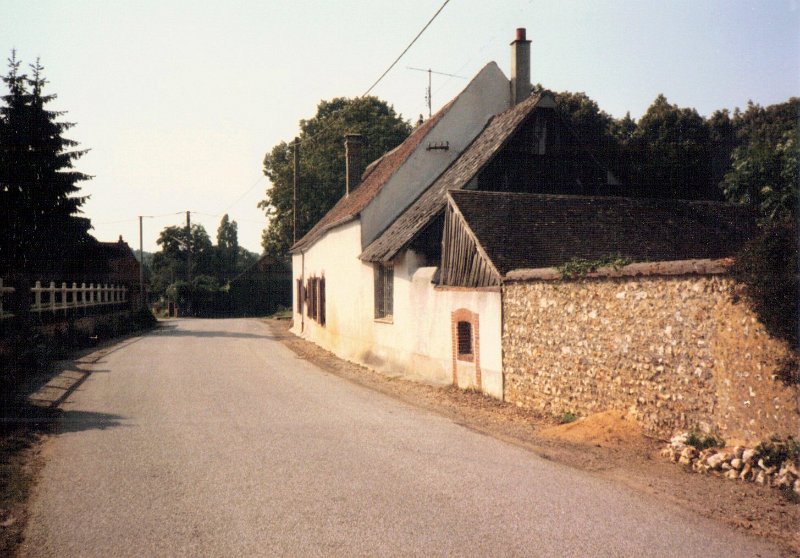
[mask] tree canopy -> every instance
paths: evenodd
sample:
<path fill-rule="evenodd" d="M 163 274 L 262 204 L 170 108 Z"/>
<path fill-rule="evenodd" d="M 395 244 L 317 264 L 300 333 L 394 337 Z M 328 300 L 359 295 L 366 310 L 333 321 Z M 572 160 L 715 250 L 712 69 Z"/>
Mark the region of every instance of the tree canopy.
<path fill-rule="evenodd" d="M 226 213 L 221 220 L 217 232 L 217 244 L 213 245 L 209 236 L 204 227 L 199 224 L 192 224 L 190 230 L 183 226 L 166 226 L 160 233 L 156 243 L 162 248 L 152 256 L 152 291 L 159 296 L 175 297 L 178 292 L 180 300 L 187 300 L 195 295 L 202 297 L 222 287 L 255 263 L 259 257 L 238 245 L 238 229 L 236 221 L 231 220 Z M 187 252 L 191 248 L 191 274 L 187 274 Z M 186 281 L 191 277 L 191 282 Z"/>
<path fill-rule="evenodd" d="M 357 133 L 363 136 L 362 160 L 366 164 L 378 158 L 404 141 L 411 131 L 411 126 L 385 102 L 375 97 L 337 98 L 319 103 L 316 115 L 310 119 L 300 121 L 300 188 L 297 206 L 298 240 L 344 195 L 345 172 L 344 137 L 345 133 Z M 293 159 L 291 142 L 282 141 L 271 149 L 264 158 L 263 171 L 272 183 L 267 190 L 265 199 L 258 204 L 265 210 L 269 223 L 262 236 L 262 245 L 267 253 L 280 257 L 287 254 L 293 239 Z"/>
<path fill-rule="evenodd" d="M 43 75 L 43 68 L 38 60 L 30 66 L 31 77 L 20 72 L 20 62 L 12 50 L 7 73 L 2 79 L 8 90 L 0 107 L 0 207 L 3 215 L 0 221 L 0 260 L 5 268 L 20 271 L 39 270 L 44 267 L 56 268 L 69 259 L 77 249 L 95 240 L 87 233 L 91 227 L 88 219 L 79 217 L 80 209 L 87 197 L 75 195 L 80 191 L 79 183 L 92 177 L 73 169 L 73 163 L 86 152 L 74 149 L 78 144 L 62 135 L 74 124 L 59 121 L 62 112 L 48 110 L 47 106 L 56 96 L 43 93 L 47 81 Z M 53 245 L 57 242 L 59 248 L 54 252 Z"/>
<path fill-rule="evenodd" d="M 602 111 L 596 102 L 583 93 L 561 92 L 555 94 L 557 109 L 570 124 L 580 140 L 623 184 L 618 193 L 634 197 L 722 200 L 754 204 L 764 218 L 796 212 L 798 176 L 798 116 L 800 112 L 800 99 L 792 98 L 784 103 L 763 107 L 750 102 L 745 111 L 720 109 L 706 119 L 694 109 L 671 104 L 664 95 L 659 94 L 638 122 L 627 115 L 619 120 Z"/>

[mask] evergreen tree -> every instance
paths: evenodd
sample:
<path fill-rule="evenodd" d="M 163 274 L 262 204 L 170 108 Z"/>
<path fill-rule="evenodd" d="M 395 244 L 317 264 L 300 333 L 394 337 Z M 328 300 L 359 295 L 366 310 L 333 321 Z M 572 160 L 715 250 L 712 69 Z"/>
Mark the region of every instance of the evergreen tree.
<path fill-rule="evenodd" d="M 20 64 L 13 51 L 8 63 L 8 74 L 2 78 L 9 92 L 3 98 L 4 106 L 0 107 L 0 204 L 2 215 L 0 226 L 0 261 L 5 271 L 37 271 L 45 269 L 58 269 L 82 246 L 94 241 L 88 233 L 90 222 L 76 215 L 87 198 L 75 195 L 79 190 L 78 182 L 92 178 L 73 169 L 73 163 L 86 152 L 72 149 L 78 144 L 61 135 L 74 125 L 56 120 L 64 113 L 48 110 L 45 106 L 56 97 L 44 94 L 45 79 L 39 61 L 31 65 L 32 77 L 19 73 Z"/>

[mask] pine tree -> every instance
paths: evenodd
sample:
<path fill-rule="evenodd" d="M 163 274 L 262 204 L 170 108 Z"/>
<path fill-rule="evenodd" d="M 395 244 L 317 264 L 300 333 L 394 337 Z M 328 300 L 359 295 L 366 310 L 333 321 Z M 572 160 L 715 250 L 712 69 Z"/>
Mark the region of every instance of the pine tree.
<path fill-rule="evenodd" d="M 9 92 L 3 98 L 5 105 L 0 108 L 0 205 L 3 219 L 0 228 L 0 264 L 7 271 L 39 271 L 45 269 L 60 269 L 63 261 L 67 260 L 82 246 L 95 241 L 88 233 L 90 226 L 89 220 L 78 216 L 81 206 L 88 198 L 74 195 L 79 191 L 78 183 L 92 177 L 73 170 L 73 163 L 86 152 L 75 149 L 77 142 L 64 138 L 62 134 L 74 125 L 56 120 L 64 113 L 46 109 L 46 105 L 55 99 L 55 95 L 46 95 L 43 90 L 47 82 L 42 74 L 43 68 L 38 60 L 30 66 L 32 77 L 19 73 L 20 63 L 12 50 L 7 76 L 2 78 Z"/>

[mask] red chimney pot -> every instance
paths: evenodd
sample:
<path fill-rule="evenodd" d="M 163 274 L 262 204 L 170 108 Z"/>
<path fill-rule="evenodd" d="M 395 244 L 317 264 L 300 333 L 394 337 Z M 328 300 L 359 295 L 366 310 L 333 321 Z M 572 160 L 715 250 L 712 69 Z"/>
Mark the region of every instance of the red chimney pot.
<path fill-rule="evenodd" d="M 526 39 L 526 28 L 517 28 L 516 31 L 516 40 L 519 41 L 525 41 Z"/>

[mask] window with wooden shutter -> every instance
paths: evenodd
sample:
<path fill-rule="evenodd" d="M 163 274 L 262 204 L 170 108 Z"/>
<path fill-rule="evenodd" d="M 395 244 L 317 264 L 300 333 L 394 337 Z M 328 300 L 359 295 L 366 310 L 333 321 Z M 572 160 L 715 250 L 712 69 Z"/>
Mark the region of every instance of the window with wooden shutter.
<path fill-rule="evenodd" d="M 325 280 L 324 275 L 320 280 L 319 285 L 320 283 L 319 309 L 320 307 L 319 316 L 319 323 L 324 326 L 326 322 L 326 315 L 325 292 Z"/>
<path fill-rule="evenodd" d="M 301 279 L 297 279 L 296 284 L 297 282 L 297 313 L 302 314 L 303 312 L 303 285 Z"/>

